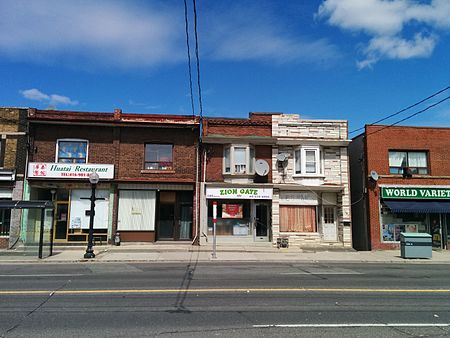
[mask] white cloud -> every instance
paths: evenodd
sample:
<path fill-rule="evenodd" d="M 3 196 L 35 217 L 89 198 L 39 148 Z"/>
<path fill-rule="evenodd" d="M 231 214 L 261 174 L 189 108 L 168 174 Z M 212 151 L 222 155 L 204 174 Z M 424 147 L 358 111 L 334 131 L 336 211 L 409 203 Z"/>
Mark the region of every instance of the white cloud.
<path fill-rule="evenodd" d="M 179 18 L 174 19 L 172 12 L 166 9 L 139 5 L 132 6 L 119 1 L 91 1 L 85 0 L 73 1 L 51 0 L 30 1 L 26 0 L 2 0 L 0 4 L 0 53 L 17 59 L 51 63 L 61 60 L 65 61 L 70 60 L 80 64 L 100 66 L 120 66 L 124 67 L 147 66 L 177 61 L 185 57 L 181 28 L 183 23 Z"/>
<path fill-rule="evenodd" d="M 78 101 L 71 100 L 69 97 L 56 94 L 52 94 L 50 95 L 46 94 L 35 88 L 31 89 L 27 89 L 19 92 L 23 95 L 23 97 L 27 99 L 46 103 L 53 106 L 59 105 L 72 105 L 70 106 L 78 105 Z"/>
<path fill-rule="evenodd" d="M 388 1 L 380 0 L 325 0 L 320 6 L 317 14 L 319 18 L 326 19 L 329 24 L 353 32 L 363 32 L 370 37 L 366 47 L 362 48 L 364 59 L 356 63 L 359 68 L 371 67 L 381 59 L 405 59 L 421 57 L 428 57 L 432 54 L 438 40 L 439 30 L 448 30 L 450 26 L 450 0 L 432 0 L 428 3 L 410 0 L 392 0 Z M 412 38 L 406 38 L 406 29 L 415 31 Z"/>
<path fill-rule="evenodd" d="M 148 1 L 134 1 L 128 2 L 124 0 L 108 1 L 80 0 L 75 1 L 65 0 L 1 0 L 0 5 L 0 56 L 7 56 L 14 60 L 31 61 L 38 63 L 68 65 L 76 69 L 81 68 L 94 69 L 100 67 L 138 68 L 186 62 L 186 49 L 184 19 L 184 10 L 182 2 Z M 325 39 L 316 39 L 309 37 L 299 37 L 279 18 L 262 4 L 237 3 L 233 5 L 214 2 L 214 6 L 202 4 L 199 21 L 200 52 L 202 58 L 220 61 L 265 61 L 278 63 L 293 62 L 304 62 L 313 63 L 333 60 L 339 56 L 337 49 Z"/>
<path fill-rule="evenodd" d="M 37 89 L 33 88 L 34 89 L 30 89 L 21 91 L 21 94 L 27 99 L 39 101 L 49 101 L 50 99 L 50 97 L 46 94 L 43 93 Z"/>
<path fill-rule="evenodd" d="M 325 39 L 315 39 L 295 34 L 288 29 L 281 20 L 268 11 L 254 6 L 237 6 L 233 7 L 229 6 L 226 8 L 222 8 L 208 17 L 205 24 L 208 28 L 208 33 L 205 38 L 207 53 L 212 59 L 240 61 L 251 61 L 260 60 L 277 63 L 297 62 L 316 63 L 334 60 L 340 57 L 337 48 Z"/>

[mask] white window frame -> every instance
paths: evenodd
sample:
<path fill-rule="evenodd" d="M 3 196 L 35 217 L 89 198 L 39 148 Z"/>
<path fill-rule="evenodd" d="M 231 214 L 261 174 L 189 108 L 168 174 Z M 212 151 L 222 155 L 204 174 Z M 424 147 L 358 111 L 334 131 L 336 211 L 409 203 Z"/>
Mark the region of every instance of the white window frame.
<path fill-rule="evenodd" d="M 320 146 L 302 146 L 294 149 L 294 176 L 318 176 L 322 174 L 322 167 L 323 169 L 321 154 L 321 150 Z M 315 173 L 306 173 L 306 151 L 314 151 L 315 155 Z M 298 160 L 297 157 L 297 152 L 300 151 L 300 167 L 301 171 L 297 172 L 295 168 Z"/>
<path fill-rule="evenodd" d="M 86 147 L 86 159 L 85 163 L 89 163 L 89 157 L 88 159 L 89 151 L 89 141 L 86 139 L 68 138 L 64 138 L 60 139 L 57 139 L 56 142 L 56 146 L 55 163 L 59 163 L 59 143 L 62 142 L 84 142 L 87 144 Z"/>
<path fill-rule="evenodd" d="M 255 166 L 255 150 L 253 146 L 248 144 L 233 144 L 224 146 L 223 153 L 223 175 L 253 175 L 255 172 L 254 168 Z M 235 155 L 235 148 L 245 148 L 245 172 L 236 172 Z M 230 167 L 229 165 L 230 170 L 226 172 L 226 164 L 225 153 L 229 151 L 229 161 Z M 251 156 L 253 153 L 253 159 Z"/>

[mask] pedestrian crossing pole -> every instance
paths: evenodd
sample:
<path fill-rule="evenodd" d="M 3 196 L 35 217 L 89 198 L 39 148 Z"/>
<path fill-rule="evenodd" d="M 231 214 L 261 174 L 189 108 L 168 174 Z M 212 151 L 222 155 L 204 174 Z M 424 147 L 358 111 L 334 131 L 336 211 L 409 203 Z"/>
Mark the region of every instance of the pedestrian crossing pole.
<path fill-rule="evenodd" d="M 217 258 L 216 251 L 216 233 L 217 215 L 217 201 L 213 201 L 213 249 L 212 258 Z"/>

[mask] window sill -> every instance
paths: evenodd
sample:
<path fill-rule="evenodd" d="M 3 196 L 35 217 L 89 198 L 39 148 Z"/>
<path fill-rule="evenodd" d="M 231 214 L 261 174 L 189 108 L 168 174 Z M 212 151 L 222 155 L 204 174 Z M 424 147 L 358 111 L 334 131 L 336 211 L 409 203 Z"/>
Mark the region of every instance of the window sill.
<path fill-rule="evenodd" d="M 319 174 L 293 174 L 292 177 L 295 178 L 320 178 L 324 179 L 325 177 L 325 175 Z"/>
<path fill-rule="evenodd" d="M 223 176 L 230 177 L 251 177 L 255 175 L 255 173 L 223 173 Z"/>
<path fill-rule="evenodd" d="M 163 174 L 161 173 L 168 174 L 175 174 L 175 170 L 141 170 L 141 174 Z"/>

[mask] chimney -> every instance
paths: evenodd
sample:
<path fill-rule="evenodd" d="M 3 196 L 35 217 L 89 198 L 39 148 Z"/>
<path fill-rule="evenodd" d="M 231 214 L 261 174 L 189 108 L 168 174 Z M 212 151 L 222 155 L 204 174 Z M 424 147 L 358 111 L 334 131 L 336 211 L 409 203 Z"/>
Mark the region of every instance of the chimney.
<path fill-rule="evenodd" d="M 114 110 L 114 120 L 121 120 L 122 110 L 123 109 L 117 108 L 115 109 Z"/>

